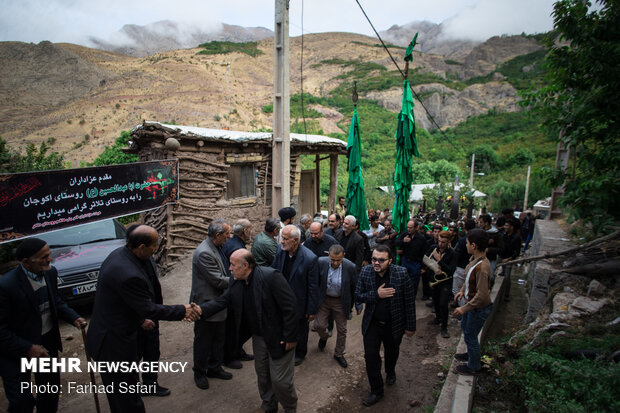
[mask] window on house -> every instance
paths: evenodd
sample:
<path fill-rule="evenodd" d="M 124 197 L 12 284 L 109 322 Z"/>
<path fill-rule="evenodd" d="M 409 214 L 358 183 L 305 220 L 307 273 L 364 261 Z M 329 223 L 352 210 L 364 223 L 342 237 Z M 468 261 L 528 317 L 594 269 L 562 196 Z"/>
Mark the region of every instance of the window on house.
<path fill-rule="evenodd" d="M 253 164 L 239 164 L 237 165 L 231 165 L 228 172 L 227 197 L 229 199 L 245 197 L 251 197 L 256 195 L 255 174 L 255 168 Z"/>

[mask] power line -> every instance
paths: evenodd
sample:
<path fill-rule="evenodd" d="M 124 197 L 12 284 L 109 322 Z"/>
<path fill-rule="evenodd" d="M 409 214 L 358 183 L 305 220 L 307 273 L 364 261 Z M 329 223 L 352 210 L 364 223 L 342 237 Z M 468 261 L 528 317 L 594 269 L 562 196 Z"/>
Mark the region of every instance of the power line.
<path fill-rule="evenodd" d="M 410 86 L 411 92 L 420 103 L 431 121 L 436 127 L 440 134 L 462 155 L 464 155 L 461 148 L 456 145 L 441 129 L 437 123 L 432 115 L 424 104 L 422 100 L 415 91 L 411 85 Z M 398 64 L 379 34 L 362 6 L 358 0 L 356 2 L 360 8 L 383 47 L 398 70 L 403 78 L 404 79 L 406 78 L 405 74 L 400 68 Z"/>

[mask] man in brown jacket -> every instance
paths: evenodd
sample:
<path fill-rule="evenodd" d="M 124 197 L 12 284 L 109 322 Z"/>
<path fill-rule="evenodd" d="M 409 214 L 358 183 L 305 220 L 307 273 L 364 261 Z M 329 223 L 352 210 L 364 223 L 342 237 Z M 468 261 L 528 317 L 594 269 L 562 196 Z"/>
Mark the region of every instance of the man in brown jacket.
<path fill-rule="evenodd" d="M 467 364 L 461 364 L 454 369 L 457 374 L 474 375 L 481 371 L 481 355 L 478 335 L 492 310 L 492 304 L 490 296 L 490 264 L 485 253 L 488 243 L 489 235 L 484 230 L 477 228 L 468 232 L 466 246 L 472 257 L 465 270 L 466 278 L 464 283 L 460 290 L 454 297 L 457 304 L 461 298 L 465 298 L 465 303 L 455 309 L 454 316 L 461 316 L 461 326 L 467 348 L 467 353 L 457 353 L 454 357 L 458 360 L 467 361 Z"/>

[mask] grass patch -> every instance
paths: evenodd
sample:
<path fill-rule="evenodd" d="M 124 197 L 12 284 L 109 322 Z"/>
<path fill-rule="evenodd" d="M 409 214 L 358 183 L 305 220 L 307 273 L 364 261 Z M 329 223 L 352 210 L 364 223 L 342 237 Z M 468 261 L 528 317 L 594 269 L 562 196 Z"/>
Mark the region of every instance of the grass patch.
<path fill-rule="evenodd" d="M 248 42 L 240 43 L 225 41 L 210 41 L 212 42 L 202 43 L 197 47 L 204 48 L 196 54 L 212 55 L 217 54 L 226 54 L 236 52 L 243 53 L 248 55 L 254 57 L 264 54 L 257 46 L 257 42 Z"/>

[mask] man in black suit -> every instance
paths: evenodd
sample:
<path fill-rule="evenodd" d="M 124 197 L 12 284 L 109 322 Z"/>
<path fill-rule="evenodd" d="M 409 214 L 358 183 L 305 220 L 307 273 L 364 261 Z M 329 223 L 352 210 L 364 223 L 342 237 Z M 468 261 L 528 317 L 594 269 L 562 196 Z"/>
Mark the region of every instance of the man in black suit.
<path fill-rule="evenodd" d="M 144 320 L 179 320 L 186 319 L 194 321 L 199 317 L 199 308 L 194 304 L 176 305 L 172 306 L 159 304 L 153 301 L 149 288 L 148 277 L 153 269 L 149 259 L 158 248 L 158 235 L 155 229 L 146 225 L 140 225 L 127 235 L 127 245 L 113 251 L 102 264 L 98 278 L 97 289 L 90 325 L 87 336 L 87 348 L 94 361 L 121 361 L 134 362 L 138 360 L 137 347 L 137 334 Z M 115 391 L 106 394 L 112 413 L 144 412 L 144 405 L 138 392 L 122 392 L 123 386 L 139 382 L 138 372 L 101 373 L 101 378 L 105 386 L 111 385 Z"/>
<path fill-rule="evenodd" d="M 228 307 L 234 307 L 235 324 L 242 340 L 252 337 L 253 348 L 259 393 L 262 400 L 261 411 L 266 412 L 276 412 L 280 403 L 286 412 L 295 412 L 297 404 L 297 396 L 294 385 L 294 348 L 296 344 L 298 321 L 297 297 L 280 272 L 272 268 L 257 266 L 252 254 L 247 249 L 239 249 L 230 256 L 230 268 L 234 280 L 223 295 L 201 305 L 202 317 L 208 317 Z"/>
<path fill-rule="evenodd" d="M 384 384 L 381 372 L 381 362 L 380 347 L 383 342 L 385 363 L 386 385 L 393 385 L 396 381 L 395 368 L 399 353 L 399 347 L 404 333 L 409 337 L 413 335 L 416 329 L 415 302 L 412 283 L 405 268 L 391 264 L 392 260 L 389 248 L 384 245 L 378 245 L 373 252 L 371 260 L 372 264 L 363 268 L 358 281 L 355 292 L 355 302 L 366 303 L 362 324 L 362 330 L 367 374 L 370 386 L 370 394 L 363 399 L 363 405 L 372 406 L 384 397 Z"/>
<path fill-rule="evenodd" d="M 363 238 L 356 229 L 357 221 L 355 217 L 351 215 L 345 217 L 343 225 L 343 231 L 337 233 L 335 237 L 339 243 L 345 250 L 345 257 L 354 263 L 359 274 L 363 265 L 365 246 Z"/>
<path fill-rule="evenodd" d="M 243 342 L 239 342 L 233 323 L 234 317 L 232 313 L 235 309 L 228 309 L 227 312 L 225 326 L 225 336 L 223 352 L 223 361 L 225 366 L 234 369 L 239 369 L 243 367 L 241 361 L 249 361 L 253 360 L 253 355 L 246 353 L 243 349 Z M 247 243 L 251 242 L 252 225 L 250 221 L 246 219 L 238 219 L 231 230 L 233 234 L 220 249 L 222 260 L 226 267 L 226 272 L 229 277 L 232 277 L 229 268 L 229 259 L 233 252 L 237 250 L 246 248 Z"/>
<path fill-rule="evenodd" d="M 300 230 L 294 225 L 287 225 L 281 232 L 281 242 L 271 267 L 281 272 L 288 282 L 297 298 L 298 316 L 299 325 L 298 330 L 299 334 L 295 351 L 295 365 L 301 365 L 307 353 L 307 344 L 309 329 L 308 323 L 314 320 L 318 307 L 318 272 L 317 257 L 308 249 L 300 244 Z"/>
<path fill-rule="evenodd" d="M 0 278 L 0 371 L 9 405 L 8 412 L 32 412 L 36 404 L 37 412 L 57 412 L 59 393 L 38 393 L 36 402 L 30 390 L 22 391 L 21 386 L 22 382 L 30 382 L 31 376 L 29 372 L 21 372 L 20 358 L 56 358 L 62 346 L 58 323 L 59 317 L 79 328 L 86 325 L 85 321 L 59 297 L 57 287 L 57 270 L 51 266 L 50 248 L 45 241 L 37 238 L 28 238 L 21 243 L 16 251 L 20 265 Z M 37 385 L 60 385 L 60 373 L 34 373 Z"/>
<path fill-rule="evenodd" d="M 328 326 L 328 318 L 331 314 L 336 322 L 337 334 L 337 339 L 333 357 L 343 368 L 347 368 L 347 362 L 344 357 L 347 329 L 347 319 L 351 319 L 351 312 L 353 304 L 353 298 L 357 281 L 357 274 L 354 263 L 344 258 L 344 248 L 337 244 L 330 247 L 328 257 L 322 257 L 318 258 L 319 274 L 319 308 L 316 319 L 315 328 L 320 337 L 318 345 L 320 351 L 324 351 L 329 335 L 326 330 Z"/>

